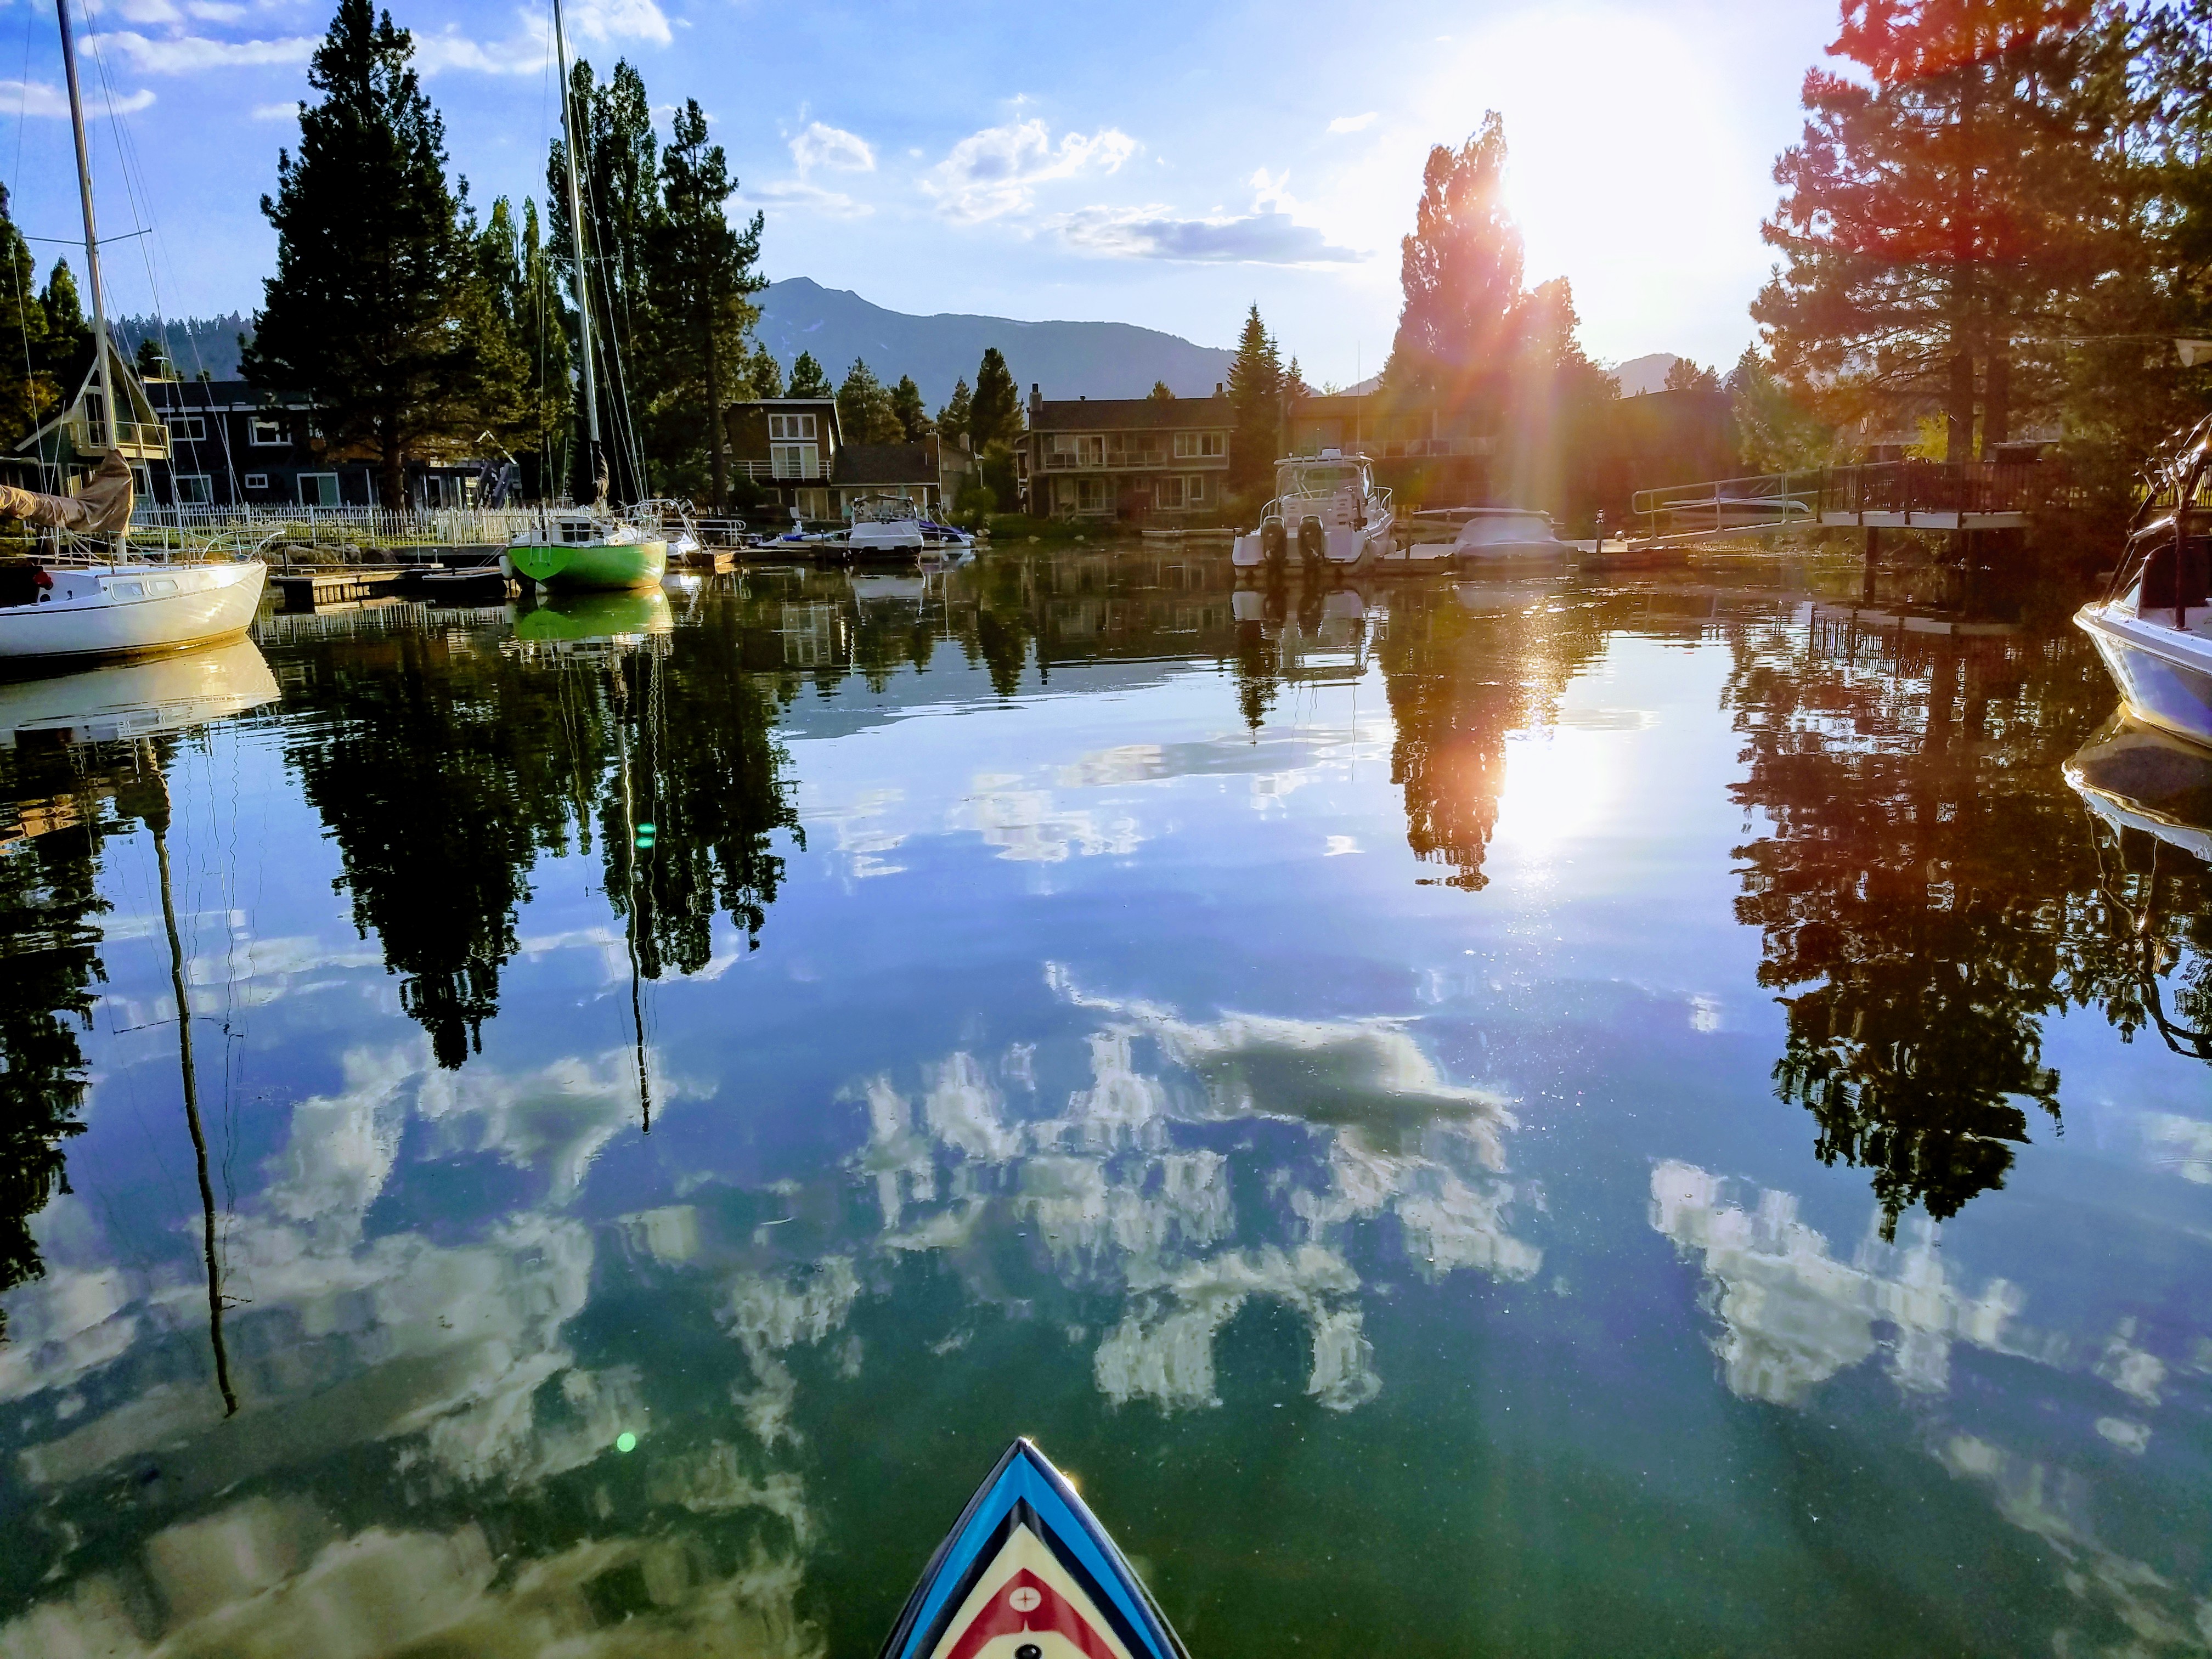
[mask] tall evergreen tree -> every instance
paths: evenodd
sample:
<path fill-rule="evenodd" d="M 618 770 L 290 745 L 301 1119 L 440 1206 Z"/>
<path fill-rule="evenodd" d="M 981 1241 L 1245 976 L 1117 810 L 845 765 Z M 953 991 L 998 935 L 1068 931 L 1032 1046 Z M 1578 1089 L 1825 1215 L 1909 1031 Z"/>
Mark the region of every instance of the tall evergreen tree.
<path fill-rule="evenodd" d="M 784 396 L 784 381 L 781 366 L 764 343 L 756 342 L 745 361 L 744 372 L 746 395 L 755 398 L 773 398 Z"/>
<path fill-rule="evenodd" d="M 495 424 L 495 436 L 523 456 L 525 492 L 533 495 L 549 494 L 561 474 L 551 453 L 572 416 L 566 337 L 557 286 L 540 240 L 536 204 L 526 198 L 522 223 L 517 226 L 508 198 L 500 198 L 475 242 L 477 274 L 496 331 L 506 377 L 514 392 L 510 421 Z"/>
<path fill-rule="evenodd" d="M 972 418 L 972 397 L 968 382 L 963 378 L 956 380 L 956 386 L 946 404 L 939 411 L 936 422 L 944 441 L 956 444 L 963 438 L 969 435 Z"/>
<path fill-rule="evenodd" d="M 40 307 L 44 317 L 44 346 L 33 361 L 37 370 L 52 380 L 62 400 L 73 397 L 94 363 L 93 327 L 82 305 L 74 276 L 66 260 L 57 260 L 40 295 Z"/>
<path fill-rule="evenodd" d="M 377 452 L 384 502 L 404 502 L 404 465 L 410 453 L 443 439 L 465 442 L 483 425 L 488 404 L 504 402 L 489 377 L 500 366 L 480 325 L 485 301 L 458 199 L 446 182 L 442 121 L 421 90 L 410 35 L 364 0 L 341 0 L 329 32 L 312 58 L 308 80 L 320 101 L 301 107 L 300 153 L 279 152 L 277 195 L 261 203 L 278 236 L 276 274 L 269 279 L 244 369 L 257 385 L 307 393 L 317 402 L 323 438 L 336 447 L 366 442 Z"/>
<path fill-rule="evenodd" d="M 22 342 L 21 356 L 13 349 L 0 350 L 0 446 L 10 449 L 43 420 L 58 401 L 58 386 L 46 368 L 47 317 L 33 288 L 35 266 L 27 246 L 9 212 L 9 198 L 4 185 L 0 185 L 0 340 Z"/>
<path fill-rule="evenodd" d="M 978 453 L 993 442 L 1015 443 L 1024 430 L 1024 417 L 1018 388 L 1000 349 L 993 345 L 984 349 L 972 396 L 968 425 L 972 446 Z"/>
<path fill-rule="evenodd" d="M 580 152 L 579 174 L 585 209 L 585 237 L 599 376 L 600 419 L 615 495 L 630 500 L 652 493 L 644 472 L 635 401 L 645 388 L 638 378 L 643 345 L 653 331 L 648 279 L 651 238 L 660 215 L 659 154 L 649 100 L 638 70 L 625 60 L 618 62 L 605 86 L 599 83 L 588 62 L 578 58 L 571 67 L 570 94 Z M 551 144 L 548 167 L 548 246 L 566 293 L 574 294 L 565 142 L 557 137 Z"/>
<path fill-rule="evenodd" d="M 856 358 L 836 394 L 840 428 L 846 443 L 885 444 L 902 441 L 905 434 L 895 411 L 890 394 L 864 362 Z"/>
<path fill-rule="evenodd" d="M 2081 305 L 2114 263 L 2115 165 L 2128 107 L 2128 24 L 2123 11 L 2090 0 L 1848 0 L 1832 53 L 1850 71 L 1808 73 L 1803 137 L 1775 166 L 1784 196 L 1764 233 L 1785 261 L 1752 307 L 1778 372 L 1796 387 L 1822 390 L 1835 412 L 1886 404 L 1892 417 L 1931 404 L 1943 411 L 1948 455 L 1965 459 L 1982 443 L 2004 441 L 2020 414 L 2049 404 L 2052 387 L 2035 342 L 2075 331 Z"/>
<path fill-rule="evenodd" d="M 1156 380 L 1154 386 L 1146 395 L 1147 400 L 1160 403 L 1175 401 L 1175 394 L 1164 380 Z"/>
<path fill-rule="evenodd" d="M 647 289 L 655 334 L 652 359 L 658 447 L 670 460 L 706 449 L 711 495 L 719 505 L 729 498 L 729 473 L 722 406 L 744 370 L 746 336 L 760 314 L 747 297 L 767 285 L 756 269 L 764 219 L 757 211 L 742 231 L 732 228 L 725 210 L 737 187 L 721 146 L 709 143 L 707 120 L 696 100 L 689 100 L 675 117 L 671 143 L 662 155 L 660 208 L 647 240 Z"/>
<path fill-rule="evenodd" d="M 819 362 L 809 353 L 802 351 L 793 363 L 783 396 L 794 398 L 826 398 L 833 396 L 833 390 Z"/>
<path fill-rule="evenodd" d="M 1255 301 L 1250 307 L 1227 377 L 1226 388 L 1232 411 L 1229 479 L 1231 490 L 1245 496 L 1264 489 L 1272 479 L 1282 442 L 1281 422 L 1285 374 L 1277 343 L 1267 330 Z"/>
<path fill-rule="evenodd" d="M 936 431 L 936 425 L 927 412 L 918 385 L 908 375 L 903 374 L 890 393 L 891 410 L 901 426 L 904 441 L 919 443 Z"/>

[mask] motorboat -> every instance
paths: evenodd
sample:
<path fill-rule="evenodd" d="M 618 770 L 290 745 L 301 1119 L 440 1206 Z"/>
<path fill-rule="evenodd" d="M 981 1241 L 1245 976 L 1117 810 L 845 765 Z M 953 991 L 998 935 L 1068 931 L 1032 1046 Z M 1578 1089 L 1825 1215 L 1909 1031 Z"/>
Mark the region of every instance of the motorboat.
<path fill-rule="evenodd" d="M 1358 571 L 1368 568 L 1393 547 L 1395 515 L 1390 490 L 1376 485 L 1368 458 L 1329 447 L 1316 456 L 1285 458 L 1276 464 L 1276 496 L 1267 504 L 1256 530 L 1237 535 L 1231 548 L 1233 566 L 1283 570 L 1294 556 L 1303 568 Z"/>
<path fill-rule="evenodd" d="M 854 558 L 886 555 L 918 553 L 930 544 L 919 504 L 904 496 L 883 494 L 863 496 L 853 504 L 843 544 L 848 555 Z"/>
<path fill-rule="evenodd" d="M 2151 486 L 2105 597 L 2077 611 L 2075 621 L 2087 632 L 2120 690 L 2128 710 L 2141 720 L 2202 744 L 2212 744 L 2212 418 L 2206 419 L 2153 472 Z"/>
<path fill-rule="evenodd" d="M 1448 547 L 1450 558 L 1462 568 L 1566 565 L 1577 551 L 1572 544 L 1559 538 L 1553 520 L 1542 511 L 1508 507 L 1478 507 L 1438 509 L 1419 516 L 1440 519 L 1457 526 L 1457 533 Z"/>

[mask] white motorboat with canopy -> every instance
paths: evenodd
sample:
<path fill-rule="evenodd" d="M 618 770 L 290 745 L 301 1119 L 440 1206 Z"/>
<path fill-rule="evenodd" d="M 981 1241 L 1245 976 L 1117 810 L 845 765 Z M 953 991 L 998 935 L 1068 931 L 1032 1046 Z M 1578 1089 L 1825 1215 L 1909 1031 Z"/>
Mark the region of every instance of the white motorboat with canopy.
<path fill-rule="evenodd" d="M 109 335 L 74 40 L 67 0 L 58 0 L 57 9 L 78 170 L 88 283 L 94 321 L 94 371 L 87 381 L 98 386 L 98 412 L 79 421 L 102 458 L 74 493 L 49 494 L 0 485 L 0 514 L 52 532 L 52 551 L 11 573 L 17 580 L 0 588 L 0 664 L 34 665 L 178 650 L 238 636 L 251 624 L 265 585 L 266 566 L 254 557 L 217 562 L 133 561 L 128 555 L 128 538 L 135 495 L 131 469 L 120 451 L 114 344 Z"/>
<path fill-rule="evenodd" d="M 1368 458 L 1326 448 L 1316 456 L 1285 458 L 1277 463 L 1275 497 L 1267 503 L 1256 530 L 1236 537 L 1231 562 L 1237 568 L 1284 569 L 1294 556 L 1303 567 L 1352 571 L 1366 569 L 1393 546 L 1394 512 L 1390 490 L 1376 485 Z"/>
<path fill-rule="evenodd" d="M 2212 745 L 2212 418 L 2206 419 L 2153 471 L 2148 495 L 2105 599 L 2081 608 L 2075 621 L 2088 634 L 2119 688 L 2130 711 L 2145 721 L 2204 744 Z"/>
<path fill-rule="evenodd" d="M 1558 538 L 1554 523 L 1547 514 L 1532 509 L 1508 507 L 1477 507 L 1439 509 L 1416 515 L 1457 525 L 1456 536 L 1447 546 L 1448 556 L 1465 567 L 1561 565 L 1569 562 L 1575 549 Z"/>

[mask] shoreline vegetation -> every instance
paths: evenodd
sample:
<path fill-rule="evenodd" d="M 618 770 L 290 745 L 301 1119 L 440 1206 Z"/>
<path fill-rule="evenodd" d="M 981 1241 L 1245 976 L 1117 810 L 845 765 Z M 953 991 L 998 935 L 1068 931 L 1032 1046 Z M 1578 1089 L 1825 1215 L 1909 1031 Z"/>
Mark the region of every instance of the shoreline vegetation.
<path fill-rule="evenodd" d="M 1807 72 L 1802 135 L 1775 162 L 1778 202 L 1761 229 L 1778 261 L 1749 312 L 1759 338 L 1728 371 L 1679 360 L 1664 386 L 1722 410 L 1722 449 L 1668 428 L 1626 465 L 1596 461 L 1620 387 L 1583 349 L 1571 280 L 1527 281 L 1521 235 L 1504 204 L 1507 133 L 1493 111 L 1463 143 L 1431 149 L 1400 258 L 1403 307 L 1376 391 L 1379 406 L 1435 409 L 1488 437 L 1480 498 L 1549 509 L 1572 536 L 1626 521 L 1628 489 L 1704 476 L 1717 458 L 1745 474 L 1877 459 L 2063 460 L 2076 505 L 2032 538 L 2055 550 L 2109 535 L 2126 512 L 2142 457 L 2212 405 L 2212 5 L 1924 0 L 1876 8 L 1846 3 L 1827 65 Z M 279 241 L 261 307 L 237 335 L 243 375 L 258 388 L 313 399 L 322 454 L 370 462 L 397 502 L 406 464 L 507 452 L 520 463 L 521 499 L 586 498 L 563 147 L 549 145 L 546 198 L 472 202 L 415 67 L 415 37 L 366 0 L 341 0 L 312 61 L 296 144 L 279 152 L 277 191 L 261 203 Z M 766 219 L 731 220 L 739 184 L 696 100 L 674 109 L 662 135 L 641 74 L 623 60 L 605 77 L 579 58 L 569 85 L 583 157 L 595 330 L 627 372 L 605 376 L 599 413 L 615 496 L 682 495 L 735 517 L 768 504 L 730 457 L 726 410 L 734 400 L 833 396 L 848 443 L 966 442 L 979 461 L 951 515 L 977 526 L 1025 507 L 1016 453 L 1027 428 L 1020 391 L 996 346 L 933 414 L 910 373 L 855 359 L 841 375 L 803 351 L 787 368 L 757 335 Z M 57 260 L 42 285 L 0 194 L 0 245 L 22 358 L 0 368 L 0 436 L 12 444 L 57 410 L 92 359 L 91 332 L 69 263 Z M 1224 380 L 1233 416 L 1224 524 L 1263 501 L 1301 402 L 1339 389 L 1311 386 L 1252 303 Z M 137 319 L 141 372 L 174 374 L 179 344 L 200 356 L 194 325 Z"/>

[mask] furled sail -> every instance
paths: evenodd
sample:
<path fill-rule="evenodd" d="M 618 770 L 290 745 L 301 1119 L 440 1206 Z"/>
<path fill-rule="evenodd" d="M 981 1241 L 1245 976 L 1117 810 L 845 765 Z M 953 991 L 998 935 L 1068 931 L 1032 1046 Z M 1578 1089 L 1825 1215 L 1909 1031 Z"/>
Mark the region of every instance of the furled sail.
<path fill-rule="evenodd" d="M 130 523 L 135 499 L 132 471 L 118 453 L 111 451 L 75 496 L 46 495 L 0 484 L 0 515 L 90 536 L 115 537 L 124 533 Z"/>

